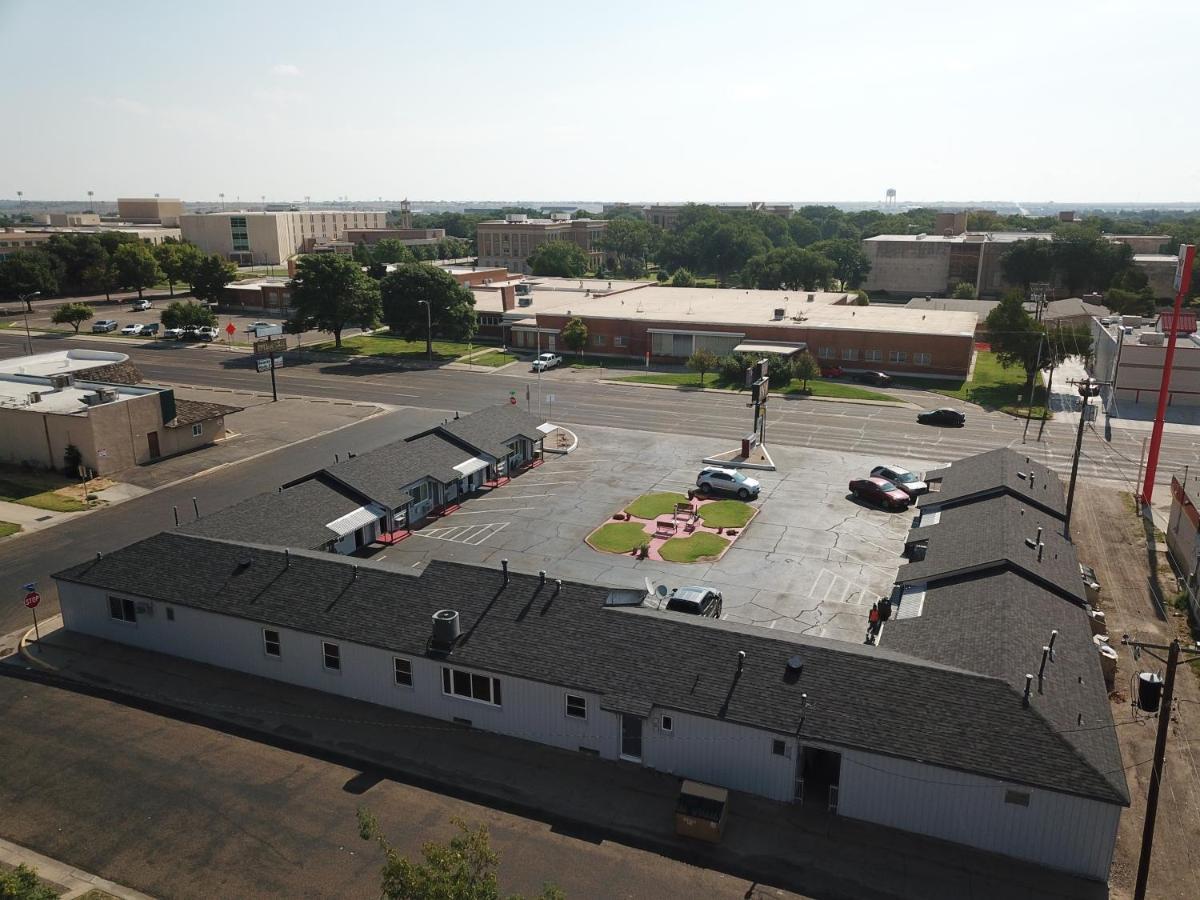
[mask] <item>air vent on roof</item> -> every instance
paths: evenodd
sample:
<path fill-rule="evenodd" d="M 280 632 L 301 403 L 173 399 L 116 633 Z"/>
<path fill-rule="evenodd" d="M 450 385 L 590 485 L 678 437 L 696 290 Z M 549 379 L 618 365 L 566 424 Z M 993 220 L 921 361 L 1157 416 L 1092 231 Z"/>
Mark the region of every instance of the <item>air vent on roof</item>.
<path fill-rule="evenodd" d="M 801 656 L 798 654 L 789 658 L 787 662 L 787 667 L 788 671 L 798 674 L 802 671 L 803 665 L 803 661 Z"/>
<path fill-rule="evenodd" d="M 784 318 L 786 314 L 786 309 L 783 307 L 778 307 L 774 309 L 774 319 L 779 320 Z"/>
<path fill-rule="evenodd" d="M 458 611 L 443 609 L 436 612 L 432 615 L 433 627 L 432 644 L 439 649 L 448 650 L 453 646 L 460 636 L 460 624 Z"/>

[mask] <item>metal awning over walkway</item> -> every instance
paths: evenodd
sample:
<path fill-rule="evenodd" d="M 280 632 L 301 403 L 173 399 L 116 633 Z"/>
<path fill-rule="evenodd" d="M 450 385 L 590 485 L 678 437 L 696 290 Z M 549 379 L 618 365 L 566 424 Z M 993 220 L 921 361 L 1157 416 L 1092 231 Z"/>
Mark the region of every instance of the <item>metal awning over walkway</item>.
<path fill-rule="evenodd" d="M 752 354 L 774 354 L 789 357 L 807 350 L 807 344 L 803 342 L 793 343 L 757 341 L 747 341 L 734 346 L 734 352 Z"/>
<path fill-rule="evenodd" d="M 341 537 L 348 535 L 367 525 L 377 521 L 387 515 L 387 510 L 376 504 L 369 504 L 330 522 L 325 526 Z"/>
<path fill-rule="evenodd" d="M 466 461 L 453 466 L 453 469 L 465 477 L 469 476 L 474 473 L 485 469 L 489 466 L 489 462 L 478 457 L 472 457 Z"/>

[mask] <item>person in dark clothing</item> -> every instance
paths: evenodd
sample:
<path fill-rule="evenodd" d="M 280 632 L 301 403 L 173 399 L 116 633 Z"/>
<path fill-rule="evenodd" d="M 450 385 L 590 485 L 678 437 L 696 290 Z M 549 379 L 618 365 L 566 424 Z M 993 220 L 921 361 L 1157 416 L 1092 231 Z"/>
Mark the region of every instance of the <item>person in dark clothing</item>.
<path fill-rule="evenodd" d="M 889 621 L 892 614 L 893 606 L 890 597 L 884 597 L 878 602 L 879 614 L 879 618 L 881 623 Z"/>

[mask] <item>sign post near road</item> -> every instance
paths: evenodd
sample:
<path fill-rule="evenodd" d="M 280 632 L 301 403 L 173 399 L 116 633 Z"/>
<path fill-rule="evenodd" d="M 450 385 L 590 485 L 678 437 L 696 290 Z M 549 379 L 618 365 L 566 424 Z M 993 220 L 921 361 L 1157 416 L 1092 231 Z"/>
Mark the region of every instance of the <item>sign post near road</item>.
<path fill-rule="evenodd" d="M 36 583 L 30 583 L 23 586 L 26 593 L 24 599 L 24 605 L 32 611 L 36 641 L 40 644 L 40 634 L 36 612 L 36 608 L 40 602 L 40 595 L 36 590 Z"/>
<path fill-rule="evenodd" d="M 233 337 L 236 332 L 236 326 L 230 321 L 224 329 L 227 335 L 227 348 L 232 351 L 232 345 Z"/>
<path fill-rule="evenodd" d="M 275 356 L 276 352 L 281 352 L 286 349 L 286 339 L 282 337 L 282 327 L 277 325 L 271 326 L 259 326 L 253 329 L 255 335 L 254 352 L 258 371 L 270 370 L 273 402 L 278 402 L 275 369 L 282 366 L 283 360 Z M 261 354 L 266 350 L 268 360 L 261 359 Z M 268 362 L 267 366 L 263 366 L 262 362 Z"/>

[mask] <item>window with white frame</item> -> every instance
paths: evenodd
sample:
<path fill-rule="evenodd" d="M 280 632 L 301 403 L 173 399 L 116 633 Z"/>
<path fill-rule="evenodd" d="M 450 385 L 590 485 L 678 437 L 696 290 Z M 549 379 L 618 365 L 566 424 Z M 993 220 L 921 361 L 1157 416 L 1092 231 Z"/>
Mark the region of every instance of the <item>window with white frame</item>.
<path fill-rule="evenodd" d="M 931 354 L 923 352 L 914 353 L 914 362 L 916 365 L 927 366 L 931 365 Z"/>
<path fill-rule="evenodd" d="M 203 433 L 203 427 L 202 423 L 196 423 L 192 425 L 192 436 L 197 437 L 201 436 Z"/>
<path fill-rule="evenodd" d="M 856 361 L 858 358 L 858 350 L 855 348 L 843 348 L 841 355 L 842 361 Z"/>
<path fill-rule="evenodd" d="M 831 347 L 820 347 L 818 350 L 818 357 L 822 359 L 831 359 L 835 357 L 835 348 Z"/>
<path fill-rule="evenodd" d="M 606 336 L 602 334 L 593 334 L 593 342 L 595 346 L 605 346 L 606 342 Z"/>
<path fill-rule="evenodd" d="M 891 350 L 889 353 L 889 362 L 894 363 L 904 363 L 907 358 L 907 353 L 904 351 Z"/>
<path fill-rule="evenodd" d="M 281 657 L 281 641 L 279 632 L 276 630 L 263 628 L 263 637 L 264 653 L 269 656 L 277 657 Z"/>
<path fill-rule="evenodd" d="M 569 717 L 583 719 L 587 719 L 587 703 L 585 697 L 568 693 L 565 697 L 565 714 Z"/>
<path fill-rule="evenodd" d="M 882 351 L 877 349 L 868 349 L 864 351 L 864 360 L 869 362 L 874 361 L 882 361 Z"/>
<path fill-rule="evenodd" d="M 623 335 L 614 336 L 614 347 L 627 347 L 627 337 Z"/>
<path fill-rule="evenodd" d="M 110 617 L 113 619 L 136 624 L 137 618 L 136 606 L 133 601 L 127 598 L 120 598 L 111 596 L 108 598 Z"/>
<path fill-rule="evenodd" d="M 661 716 L 660 724 L 662 732 L 673 733 L 673 716 L 665 714 Z"/>
<path fill-rule="evenodd" d="M 396 685 L 400 686 L 413 687 L 412 663 L 410 659 L 399 657 L 394 657 L 394 681 Z"/>
<path fill-rule="evenodd" d="M 443 667 L 442 674 L 444 694 L 498 706 L 502 706 L 500 680 L 494 677 L 472 673 L 449 667 Z"/>
<path fill-rule="evenodd" d="M 329 642 L 322 642 L 323 664 L 325 668 L 329 670 L 340 671 L 341 666 L 340 657 L 340 648 L 338 644 Z"/>

